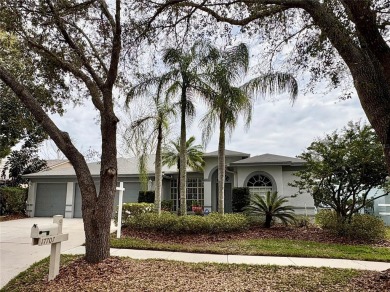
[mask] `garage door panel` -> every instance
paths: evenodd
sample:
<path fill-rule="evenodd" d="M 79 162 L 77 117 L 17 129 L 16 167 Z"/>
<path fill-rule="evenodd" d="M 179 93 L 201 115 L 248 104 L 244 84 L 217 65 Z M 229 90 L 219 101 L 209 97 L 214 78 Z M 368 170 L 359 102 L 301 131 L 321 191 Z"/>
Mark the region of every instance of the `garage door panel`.
<path fill-rule="evenodd" d="M 78 182 L 75 185 L 75 190 L 74 209 L 74 215 L 73 213 L 74 218 L 82 218 L 82 206 L 81 193 Z M 100 185 L 99 183 L 95 183 L 95 186 L 98 193 L 100 190 Z"/>
<path fill-rule="evenodd" d="M 138 182 L 125 182 L 124 185 L 125 190 L 123 196 L 123 201 L 124 203 L 129 202 L 138 202 L 138 197 L 140 189 L 140 183 Z M 82 216 L 81 205 L 81 193 L 78 184 L 76 184 L 75 187 L 74 213 L 74 218 L 81 218 Z M 117 191 L 115 195 L 113 211 L 115 212 L 117 205 L 118 207 L 119 201 L 119 192 Z M 97 191 L 99 192 L 100 188 L 100 184 L 96 184 Z"/>
<path fill-rule="evenodd" d="M 51 217 L 55 215 L 61 215 L 65 216 L 66 197 L 67 187 L 67 183 L 38 183 L 37 186 L 35 208 L 35 217 Z"/>

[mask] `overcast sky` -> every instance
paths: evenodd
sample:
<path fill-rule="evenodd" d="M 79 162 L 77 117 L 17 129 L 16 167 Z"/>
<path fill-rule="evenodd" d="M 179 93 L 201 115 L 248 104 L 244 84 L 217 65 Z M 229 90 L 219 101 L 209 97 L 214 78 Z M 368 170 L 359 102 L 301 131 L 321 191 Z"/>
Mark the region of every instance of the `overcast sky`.
<path fill-rule="evenodd" d="M 337 129 L 341 129 L 350 121 L 367 121 L 356 94 L 351 99 L 343 101 L 338 99 L 340 92 L 334 91 L 327 94 L 304 94 L 300 92 L 294 106 L 286 96 L 279 96 L 275 102 L 259 100 L 255 103 L 252 121 L 249 130 L 246 132 L 241 120 L 231 138 L 227 140 L 226 149 L 249 153 L 252 156 L 267 153 L 290 156 L 295 156 L 303 152 L 313 140 Z M 83 153 L 90 147 L 100 151 L 101 140 L 99 127 L 96 122 L 97 118 L 97 111 L 87 102 L 84 106 L 69 106 L 63 117 L 53 117 L 61 129 L 67 131 Z M 204 106 L 198 102 L 197 109 L 197 118 L 188 128 L 188 137 L 194 134 L 199 144 L 201 143 L 201 133 L 198 122 L 205 110 Z M 218 149 L 218 133 L 216 130 L 205 151 L 213 151 Z M 177 123 L 173 125 L 178 133 Z"/>

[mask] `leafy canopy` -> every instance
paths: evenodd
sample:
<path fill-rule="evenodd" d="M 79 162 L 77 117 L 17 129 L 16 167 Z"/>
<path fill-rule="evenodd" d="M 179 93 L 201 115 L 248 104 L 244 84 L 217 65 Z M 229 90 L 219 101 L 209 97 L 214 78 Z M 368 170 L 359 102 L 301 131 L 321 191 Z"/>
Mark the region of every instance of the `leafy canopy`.
<path fill-rule="evenodd" d="M 379 189 L 384 192 L 383 195 L 387 195 L 387 171 L 382 146 L 379 142 L 377 136 L 371 126 L 364 124 L 349 122 L 347 126 L 340 131 L 335 131 L 318 140 L 311 143 L 307 150 L 298 157 L 306 161 L 306 168 L 296 173 L 299 179 L 294 181 L 291 185 L 299 189 L 298 194 L 306 191 L 312 194 L 315 201 L 315 206 L 324 206 L 333 208 L 341 218 L 350 218 L 352 214 L 357 212 L 375 199 L 368 197 L 369 193 L 375 189 Z"/>

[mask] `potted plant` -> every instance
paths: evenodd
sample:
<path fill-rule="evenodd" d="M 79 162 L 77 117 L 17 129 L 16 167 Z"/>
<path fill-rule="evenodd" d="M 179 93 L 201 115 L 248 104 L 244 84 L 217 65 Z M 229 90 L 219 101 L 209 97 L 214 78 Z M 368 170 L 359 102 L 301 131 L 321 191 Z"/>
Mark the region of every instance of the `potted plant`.
<path fill-rule="evenodd" d="M 195 200 L 192 204 L 192 211 L 197 215 L 202 215 L 203 213 L 203 207 L 200 202 L 196 201 Z"/>

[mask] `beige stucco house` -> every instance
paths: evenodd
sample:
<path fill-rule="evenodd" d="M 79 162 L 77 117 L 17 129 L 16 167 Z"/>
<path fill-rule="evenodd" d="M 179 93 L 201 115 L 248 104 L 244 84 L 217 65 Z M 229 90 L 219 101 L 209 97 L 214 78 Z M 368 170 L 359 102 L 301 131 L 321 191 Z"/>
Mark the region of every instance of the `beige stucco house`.
<path fill-rule="evenodd" d="M 248 187 L 250 192 L 264 194 L 268 191 L 277 191 L 280 195 L 289 197 L 289 204 L 293 206 L 297 214 L 314 215 L 314 200 L 308 193 L 295 196 L 297 189 L 287 185 L 295 179 L 294 172 L 304 167 L 305 162 L 301 159 L 271 154 L 264 154 L 251 157 L 248 153 L 226 150 L 225 154 L 226 162 L 225 191 L 225 212 L 232 212 L 232 193 L 234 187 Z M 81 217 L 81 196 L 74 170 L 70 165 L 27 175 L 30 180 L 27 214 L 32 217 L 37 216 L 50 216 L 61 214 L 68 218 Z M 205 166 L 203 172 L 197 172 L 189 169 L 187 175 L 187 201 L 189 207 L 193 201 L 200 201 L 206 210 L 217 211 L 217 162 L 218 156 L 216 151 L 204 154 Z M 137 162 L 136 158 L 130 159 L 118 158 L 118 182 L 124 182 L 124 202 L 136 202 L 141 188 L 138 172 Z M 178 206 L 177 185 L 178 170 L 174 167 L 170 168 L 163 166 L 163 181 L 162 196 L 163 200 L 172 200 L 175 210 Z M 99 184 L 100 163 L 90 163 L 89 167 L 98 190 Z M 154 155 L 148 159 L 149 187 L 153 190 L 154 180 Z M 114 204 L 118 205 L 118 194 Z"/>

